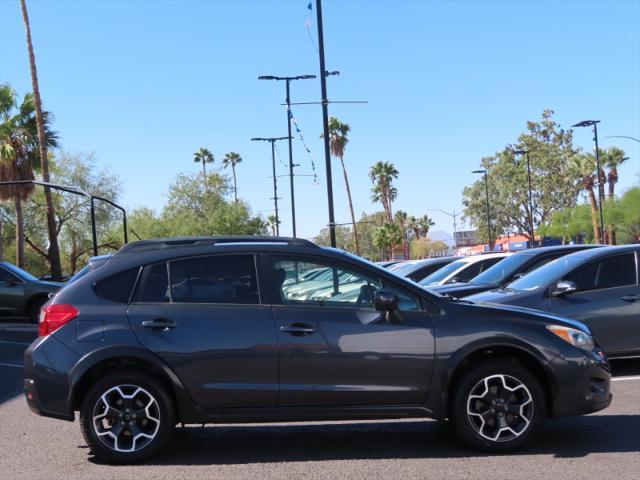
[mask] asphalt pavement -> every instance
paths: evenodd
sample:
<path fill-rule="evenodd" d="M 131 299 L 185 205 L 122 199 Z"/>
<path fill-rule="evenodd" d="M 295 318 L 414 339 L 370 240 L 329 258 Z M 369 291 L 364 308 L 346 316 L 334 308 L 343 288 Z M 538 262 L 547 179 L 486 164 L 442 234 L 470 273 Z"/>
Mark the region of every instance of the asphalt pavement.
<path fill-rule="evenodd" d="M 640 361 L 614 362 L 613 403 L 608 409 L 593 415 L 548 421 L 539 436 L 522 451 L 503 455 L 481 454 L 462 445 L 446 423 L 418 420 L 245 425 L 191 426 L 177 429 L 175 438 L 161 454 L 143 465 L 115 467 L 101 464 L 95 460 L 84 443 L 77 423 L 44 418 L 30 413 L 20 393 L 22 378 L 22 352 L 35 336 L 34 331 L 14 331 L 0 323 L 0 477 L 10 479 L 199 479 L 270 478 L 439 479 L 612 479 L 621 480 L 638 478 L 640 470 Z"/>

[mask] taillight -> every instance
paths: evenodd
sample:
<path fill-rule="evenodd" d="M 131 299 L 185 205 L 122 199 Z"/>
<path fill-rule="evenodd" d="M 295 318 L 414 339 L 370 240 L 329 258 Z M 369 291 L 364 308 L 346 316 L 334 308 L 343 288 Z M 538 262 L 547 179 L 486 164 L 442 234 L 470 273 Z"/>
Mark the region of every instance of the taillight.
<path fill-rule="evenodd" d="M 71 305 L 65 304 L 53 304 L 45 307 L 41 310 L 38 332 L 39 336 L 45 336 L 50 334 L 77 316 L 78 312 L 76 308 Z"/>

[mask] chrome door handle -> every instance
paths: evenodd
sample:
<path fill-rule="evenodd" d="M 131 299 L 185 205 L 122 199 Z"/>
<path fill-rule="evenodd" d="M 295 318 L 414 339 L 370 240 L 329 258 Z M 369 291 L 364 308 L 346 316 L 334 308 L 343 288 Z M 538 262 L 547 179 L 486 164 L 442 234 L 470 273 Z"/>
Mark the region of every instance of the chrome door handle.
<path fill-rule="evenodd" d="M 311 334 L 315 332 L 315 328 L 308 325 L 302 324 L 293 324 L 285 326 L 281 326 L 280 329 L 281 332 L 290 333 L 293 335 L 300 335 Z"/>
<path fill-rule="evenodd" d="M 630 295 L 621 297 L 622 300 L 626 302 L 635 302 L 639 300 L 640 300 L 640 294 L 636 294 L 634 295 Z"/>
<path fill-rule="evenodd" d="M 157 318 L 152 320 L 146 320 L 141 323 L 143 327 L 152 329 L 157 330 L 167 331 L 176 327 L 177 323 L 173 320 L 162 318 Z"/>

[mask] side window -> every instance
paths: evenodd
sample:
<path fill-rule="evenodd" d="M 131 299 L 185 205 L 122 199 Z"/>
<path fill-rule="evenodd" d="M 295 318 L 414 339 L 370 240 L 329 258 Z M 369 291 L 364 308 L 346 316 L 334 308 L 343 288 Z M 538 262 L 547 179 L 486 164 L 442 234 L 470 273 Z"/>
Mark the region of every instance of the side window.
<path fill-rule="evenodd" d="M 139 302 L 145 302 L 156 303 L 169 302 L 170 298 L 168 284 L 167 263 L 160 263 L 151 265 L 144 267 L 140 276 L 134 297 L 134 301 Z"/>
<path fill-rule="evenodd" d="M 9 281 L 18 282 L 23 282 L 11 273 L 3 268 L 0 268 L 0 281 L 5 282 L 11 282 Z"/>
<path fill-rule="evenodd" d="M 578 291 L 611 288 L 636 284 L 636 276 L 635 257 L 634 253 L 623 254 L 596 261 L 577 271 L 567 276 L 565 279 L 572 281 L 577 285 Z"/>
<path fill-rule="evenodd" d="M 482 262 L 479 261 L 471 264 L 458 273 L 446 283 L 456 283 L 467 282 L 481 273 L 482 269 Z"/>
<path fill-rule="evenodd" d="M 273 266 L 276 277 L 276 284 L 283 304 L 307 304 L 340 307 L 349 306 L 365 308 L 373 308 L 373 295 L 381 286 L 379 279 L 361 274 L 350 269 L 324 265 L 310 260 L 294 259 L 273 257 Z"/>
<path fill-rule="evenodd" d="M 108 300 L 121 303 L 128 303 L 136 280 L 139 272 L 139 268 L 133 268 L 108 277 L 96 283 L 95 290 L 99 297 Z"/>
<path fill-rule="evenodd" d="M 259 298 L 254 256 L 249 254 L 241 255 L 221 255 L 206 257 L 191 258 L 183 260 L 174 261 L 170 262 L 171 294 L 173 302 L 195 303 L 258 304 Z"/>
<path fill-rule="evenodd" d="M 547 255 L 538 259 L 537 259 L 530 264 L 520 273 L 522 274 L 526 274 L 543 266 L 552 261 L 565 255 L 564 253 L 559 253 L 555 254 Z"/>

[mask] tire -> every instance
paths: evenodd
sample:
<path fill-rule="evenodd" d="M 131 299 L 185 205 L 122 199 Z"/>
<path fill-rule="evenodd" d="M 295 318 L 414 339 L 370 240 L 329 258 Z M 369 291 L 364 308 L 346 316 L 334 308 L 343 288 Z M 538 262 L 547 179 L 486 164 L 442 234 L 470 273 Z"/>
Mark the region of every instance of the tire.
<path fill-rule="evenodd" d="M 27 315 L 30 322 L 37 324 L 39 323 L 40 311 L 42 306 L 46 303 L 48 299 L 44 297 L 40 297 L 32 300 L 29 304 L 27 311 Z"/>
<path fill-rule="evenodd" d="M 484 361 L 463 374 L 452 390 L 451 414 L 454 427 L 460 437 L 469 444 L 482 450 L 495 453 L 514 450 L 528 442 L 537 432 L 546 419 L 546 403 L 545 394 L 540 382 L 529 370 L 513 359 L 504 358 Z"/>
<path fill-rule="evenodd" d="M 97 381 L 89 390 L 83 399 L 80 412 L 80 424 L 83 437 L 95 456 L 100 460 L 110 464 L 128 464 L 141 462 L 158 452 L 171 438 L 175 425 L 175 416 L 174 407 L 165 387 L 149 375 L 137 370 L 129 370 L 109 374 Z M 106 401 L 111 408 L 107 408 Z"/>

